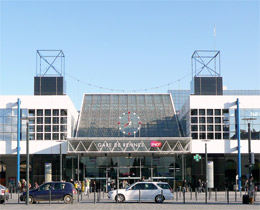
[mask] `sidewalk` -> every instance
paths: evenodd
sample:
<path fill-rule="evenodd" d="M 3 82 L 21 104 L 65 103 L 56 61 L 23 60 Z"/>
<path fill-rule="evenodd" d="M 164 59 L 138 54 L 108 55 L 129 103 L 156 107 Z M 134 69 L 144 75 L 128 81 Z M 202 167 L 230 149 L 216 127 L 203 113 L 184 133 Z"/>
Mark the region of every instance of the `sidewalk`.
<path fill-rule="evenodd" d="M 159 210 L 164 209 L 168 210 L 173 209 L 183 209 L 187 210 L 194 209 L 212 210 L 219 209 L 227 210 L 252 209 L 260 210 L 260 200 L 257 196 L 255 204 L 242 204 L 242 196 L 240 199 L 240 193 L 237 194 L 237 202 L 235 202 L 235 192 L 230 192 L 229 196 L 230 200 L 228 205 L 225 192 L 217 192 L 217 201 L 215 201 L 215 193 L 212 193 L 211 198 L 206 205 L 205 202 L 205 194 L 203 193 L 198 194 L 197 202 L 195 199 L 195 192 L 192 193 L 192 200 L 189 192 L 185 194 L 185 205 L 183 202 L 183 196 L 178 193 L 178 201 L 176 201 L 176 193 L 174 196 L 174 200 L 166 201 L 161 204 L 150 202 L 142 202 L 140 205 L 139 202 L 128 202 L 116 204 L 115 202 L 107 199 L 107 195 L 105 192 L 103 200 L 103 193 L 100 194 L 100 198 L 99 203 L 96 198 L 96 204 L 94 204 L 94 193 L 92 193 L 88 196 L 83 195 L 81 200 L 81 196 L 79 196 L 79 203 L 75 199 L 73 204 L 65 204 L 61 201 L 53 201 L 49 206 L 49 202 L 43 202 L 36 204 L 31 204 L 27 206 L 24 202 L 18 203 L 18 199 L 17 194 L 13 194 L 13 198 L 8 201 L 5 205 L 0 205 L 0 209 L 11 209 L 15 210 L 22 209 L 35 209 L 39 210 L 52 209 L 68 209 L 72 210 L 85 209 L 98 209 L 107 210 L 111 209 L 120 210 L 142 210 Z"/>

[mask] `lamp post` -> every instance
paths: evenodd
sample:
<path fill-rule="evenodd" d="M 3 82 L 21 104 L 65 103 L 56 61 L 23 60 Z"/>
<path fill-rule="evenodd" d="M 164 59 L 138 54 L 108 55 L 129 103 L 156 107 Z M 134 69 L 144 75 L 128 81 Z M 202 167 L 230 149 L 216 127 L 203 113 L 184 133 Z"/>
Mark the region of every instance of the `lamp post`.
<path fill-rule="evenodd" d="M 256 118 L 244 118 L 241 120 L 246 120 L 248 123 L 248 148 L 249 162 L 249 166 L 248 164 L 249 168 L 249 178 L 251 175 L 252 159 L 251 158 L 251 128 L 250 121 L 256 120 Z"/>

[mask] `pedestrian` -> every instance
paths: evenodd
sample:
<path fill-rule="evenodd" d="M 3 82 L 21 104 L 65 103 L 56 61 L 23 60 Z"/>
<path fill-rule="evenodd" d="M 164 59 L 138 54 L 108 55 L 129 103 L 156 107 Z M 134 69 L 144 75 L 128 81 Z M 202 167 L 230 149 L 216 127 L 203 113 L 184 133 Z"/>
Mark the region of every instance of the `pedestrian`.
<path fill-rule="evenodd" d="M 197 185 L 198 189 L 198 193 L 201 193 L 202 189 L 200 188 L 202 188 L 202 184 L 201 179 L 199 179 Z"/>
<path fill-rule="evenodd" d="M 183 186 L 183 191 L 186 192 L 187 184 L 187 180 L 185 179 L 184 179 L 183 184 L 182 188 Z"/>
<path fill-rule="evenodd" d="M 39 186 L 37 182 L 35 182 L 34 185 L 34 189 L 37 189 Z"/>

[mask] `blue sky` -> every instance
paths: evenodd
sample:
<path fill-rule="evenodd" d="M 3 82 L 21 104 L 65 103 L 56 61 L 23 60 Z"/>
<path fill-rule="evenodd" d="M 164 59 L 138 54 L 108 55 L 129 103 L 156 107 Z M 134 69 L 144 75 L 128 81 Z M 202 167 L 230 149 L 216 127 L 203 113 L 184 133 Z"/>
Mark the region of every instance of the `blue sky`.
<path fill-rule="evenodd" d="M 175 81 L 191 73 L 191 56 L 194 50 L 214 50 L 214 38 L 213 34 L 214 24 L 216 25 L 216 49 L 221 51 L 221 74 L 224 78 L 224 84 L 229 89 L 260 89 L 260 16 L 260 8 L 259 1 L 254 0 L 240 1 L 231 0 L 223 1 L 162 1 L 156 0 L 130 1 L 86 1 L 63 1 L 59 0 L 47 1 L 40 0 L 30 1 L 5 1 L 1 0 L 0 8 L 0 95 L 33 95 L 33 78 L 36 74 L 36 49 L 62 49 L 66 57 L 66 74 L 72 75 L 80 81 L 65 76 L 66 80 L 67 93 L 79 109 L 83 93 L 96 92 L 112 92 L 107 90 L 91 87 L 84 83 L 89 83 L 113 89 L 147 89 Z M 191 75 L 173 85 L 146 91 L 150 92 L 167 92 L 167 89 L 189 89 Z"/>

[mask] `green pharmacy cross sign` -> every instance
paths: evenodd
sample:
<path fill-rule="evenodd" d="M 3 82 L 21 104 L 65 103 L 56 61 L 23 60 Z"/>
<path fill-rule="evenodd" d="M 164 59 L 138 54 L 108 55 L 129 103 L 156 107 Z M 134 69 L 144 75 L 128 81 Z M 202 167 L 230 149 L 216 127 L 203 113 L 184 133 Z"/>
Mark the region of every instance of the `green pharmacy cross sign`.
<path fill-rule="evenodd" d="M 201 158 L 201 156 L 197 154 L 193 157 L 197 163 L 198 161 L 199 163 L 199 161 Z"/>

